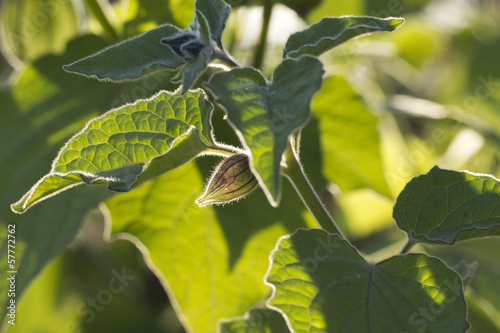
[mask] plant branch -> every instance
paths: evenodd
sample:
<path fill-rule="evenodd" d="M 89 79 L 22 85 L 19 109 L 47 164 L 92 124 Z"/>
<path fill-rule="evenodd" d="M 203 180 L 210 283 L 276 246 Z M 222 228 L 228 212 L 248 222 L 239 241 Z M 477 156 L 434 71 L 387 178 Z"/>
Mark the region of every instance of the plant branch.
<path fill-rule="evenodd" d="M 344 239 L 345 239 L 335 222 L 320 200 L 306 176 L 300 164 L 298 156 L 289 144 L 284 153 L 284 155 L 286 166 L 283 167 L 282 172 L 290 181 L 306 206 L 318 223 L 323 229 L 333 234 L 338 234 Z"/>
<path fill-rule="evenodd" d="M 272 13 L 273 4 L 272 0 L 264 0 L 263 17 L 262 25 L 261 30 L 260 39 L 255 52 L 252 66 L 260 70 L 263 60 L 267 42 L 267 39 L 270 21 Z"/>
<path fill-rule="evenodd" d="M 111 23 L 103 7 L 102 0 L 85 0 L 85 2 L 94 16 L 98 21 L 104 30 L 115 43 L 120 39 L 117 32 Z"/>
<path fill-rule="evenodd" d="M 239 154 L 246 153 L 245 150 L 243 150 L 239 148 L 233 146 L 220 143 L 216 143 L 215 145 L 209 146 L 205 153 L 205 154 L 209 155 L 213 155 L 229 157 L 235 154 Z"/>

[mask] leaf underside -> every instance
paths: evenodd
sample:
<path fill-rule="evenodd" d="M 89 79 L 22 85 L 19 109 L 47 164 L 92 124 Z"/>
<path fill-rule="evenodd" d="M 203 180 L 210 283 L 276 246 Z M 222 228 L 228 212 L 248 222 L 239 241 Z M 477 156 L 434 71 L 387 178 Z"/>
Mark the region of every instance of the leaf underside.
<path fill-rule="evenodd" d="M 196 90 L 183 95 L 179 91 L 173 93 L 162 91 L 149 99 L 143 100 L 112 110 L 89 122 L 84 129 L 72 137 L 61 150 L 53 163 L 50 173 L 44 177 L 11 208 L 21 214 L 34 204 L 71 187 L 85 183 L 90 184 L 107 184 L 108 189 L 116 191 L 128 191 L 138 180 L 142 182 L 185 163 L 201 153 L 213 143 L 211 131 L 210 116 L 213 107 L 201 90 Z"/>
<path fill-rule="evenodd" d="M 79 60 L 71 64 L 63 66 L 66 71 L 93 77 L 95 77 L 100 80 L 107 80 L 118 81 L 137 78 L 156 69 L 156 66 L 160 66 L 172 72 L 171 78 L 174 76 L 174 70 L 184 64 L 184 60 L 178 55 L 167 45 L 160 42 L 163 38 L 171 37 L 182 31 L 178 27 L 167 24 L 150 30 L 138 36 L 126 40 L 114 45 L 108 47 L 94 54 Z"/>

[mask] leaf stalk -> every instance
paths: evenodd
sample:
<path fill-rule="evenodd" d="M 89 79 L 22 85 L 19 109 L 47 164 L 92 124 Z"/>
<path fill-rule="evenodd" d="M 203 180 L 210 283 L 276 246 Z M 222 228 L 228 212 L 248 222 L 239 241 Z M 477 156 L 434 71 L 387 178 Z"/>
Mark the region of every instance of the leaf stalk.
<path fill-rule="evenodd" d="M 273 6 L 273 2 L 270 0 L 264 0 L 263 17 L 260 38 L 254 56 L 253 63 L 253 67 L 260 69 L 262 65 L 265 51 L 266 47 L 269 28 L 272 12 Z"/>
<path fill-rule="evenodd" d="M 282 168 L 282 172 L 290 181 L 294 187 L 307 208 L 321 227 L 323 229 L 333 234 L 337 234 L 345 239 L 342 233 L 314 190 L 311 184 L 307 178 L 299 161 L 299 158 L 293 148 L 289 144 L 283 155 L 286 165 Z"/>

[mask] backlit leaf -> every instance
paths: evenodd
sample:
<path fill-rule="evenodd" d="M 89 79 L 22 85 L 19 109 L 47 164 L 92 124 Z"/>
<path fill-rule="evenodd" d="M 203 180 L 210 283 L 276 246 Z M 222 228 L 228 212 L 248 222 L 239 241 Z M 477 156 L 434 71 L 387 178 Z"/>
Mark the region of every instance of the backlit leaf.
<path fill-rule="evenodd" d="M 407 232 L 411 238 L 420 238 L 429 242 L 440 242 L 451 244 L 458 240 L 477 238 L 498 234 L 500 223 L 500 182 L 492 176 L 475 174 L 468 172 L 445 170 L 435 167 L 426 174 L 416 177 L 409 182 L 399 196 L 395 205 L 393 215 L 399 227 Z"/>
<path fill-rule="evenodd" d="M 461 277 L 439 260 L 423 254 L 412 254 L 394 257 L 378 263 L 369 263 L 348 243 L 336 235 L 329 235 L 325 231 L 316 229 L 304 230 L 299 229 L 293 234 L 281 238 L 271 257 L 271 267 L 265 280 L 275 289 L 268 304 L 285 314 L 291 329 L 296 333 L 309 332 L 363 333 L 410 332 L 422 331 L 450 333 L 465 332 L 469 325 L 466 319 L 467 311 Z"/>
<path fill-rule="evenodd" d="M 181 165 L 195 157 L 212 144 L 210 124 L 210 116 L 213 106 L 206 100 L 203 91 L 197 90 L 184 95 L 162 91 L 149 99 L 136 102 L 108 112 L 88 123 L 85 128 L 68 141 L 54 161 L 50 173 L 44 177 L 12 207 L 15 212 L 21 213 L 34 204 L 62 191 L 80 184 L 107 183 L 108 189 L 118 191 L 128 191 L 152 164 L 154 170 L 149 170 L 141 180 L 142 181 Z M 151 163 L 158 158 L 162 158 L 162 163 Z"/>
<path fill-rule="evenodd" d="M 283 58 L 287 57 L 296 58 L 306 54 L 317 56 L 337 46 L 350 39 L 370 33 L 378 31 L 392 31 L 399 27 L 405 20 L 401 18 L 385 18 L 346 16 L 341 17 L 327 17 L 305 29 L 290 36 L 283 50 Z"/>
<path fill-rule="evenodd" d="M 143 251 L 150 265 L 164 286 L 178 315 L 188 332 L 207 333 L 217 332 L 218 320 L 243 316 L 255 303 L 265 298 L 270 289 L 262 283 L 267 267 L 269 254 L 280 236 L 301 227 L 310 227 L 303 219 L 304 207 L 287 182 L 283 205 L 276 209 L 271 207 L 260 189 L 241 202 L 223 206 L 199 207 L 194 201 L 203 191 L 206 173 L 215 162 L 211 156 L 196 161 L 201 164 L 198 169 L 194 163 L 188 163 L 129 192 L 118 194 L 106 202 L 112 221 L 112 233 L 116 236 L 131 240 Z"/>
<path fill-rule="evenodd" d="M 326 79 L 321 90 L 314 98 L 312 104 L 313 115 L 320 121 L 318 123 L 321 149 L 323 153 L 323 171 L 328 180 L 338 185 L 342 191 L 346 191 L 363 187 L 369 187 L 387 196 L 391 196 L 384 174 L 381 153 L 380 141 L 377 127 L 378 121 L 377 117 L 370 112 L 362 98 L 353 90 L 345 79 L 339 76 L 333 76 Z"/>
<path fill-rule="evenodd" d="M 214 75 L 207 86 L 226 110 L 229 121 L 237 132 L 242 142 L 250 151 L 251 167 L 272 206 L 278 206 L 280 199 L 281 188 L 280 166 L 282 154 L 286 146 L 289 135 L 305 125 L 310 116 L 310 102 L 313 96 L 321 88 L 323 69 L 322 64 L 315 58 L 307 56 L 296 59 L 286 59 L 274 71 L 271 82 L 268 82 L 262 74 L 253 68 L 240 68 Z"/>
<path fill-rule="evenodd" d="M 61 53 L 65 48 L 68 41 L 78 33 L 80 22 L 80 18 L 72 1 L 46 0 L 5 0 L 1 2 L 0 20 L 1 24 L 0 28 L 2 37 L 0 41 L 3 51 L 7 58 L 14 66 L 18 65 L 19 60 L 27 64 L 48 53 Z"/>
<path fill-rule="evenodd" d="M 166 68 L 171 71 L 184 64 L 184 60 L 179 56 L 167 45 L 161 43 L 161 39 L 177 35 L 181 30 L 178 28 L 167 24 L 148 31 L 142 34 L 106 48 L 92 55 L 86 57 L 63 67 L 67 71 L 88 76 L 94 77 L 100 80 L 111 80 L 115 81 L 138 78 L 147 72 L 149 73 L 153 70 L 157 70 L 159 67 L 151 68 L 157 65 Z"/>

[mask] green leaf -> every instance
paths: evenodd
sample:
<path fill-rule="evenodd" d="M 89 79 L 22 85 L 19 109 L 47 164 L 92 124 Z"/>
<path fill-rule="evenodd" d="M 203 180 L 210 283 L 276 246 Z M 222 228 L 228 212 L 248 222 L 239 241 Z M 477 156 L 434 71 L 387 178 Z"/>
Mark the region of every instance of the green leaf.
<path fill-rule="evenodd" d="M 0 141 L 2 145 L 0 152 L 0 221 L 0 239 L 6 240 L 7 224 L 16 224 L 16 301 L 20 302 L 27 287 L 38 273 L 73 240 L 88 209 L 96 206 L 98 202 L 110 196 L 103 186 L 96 186 L 67 191 L 66 195 L 58 197 L 34 208 L 24 215 L 16 215 L 11 212 L 9 205 L 22 195 L 22 191 L 31 186 L 48 170 L 51 162 L 64 142 L 77 130 L 85 125 L 86 120 L 96 116 L 100 109 L 121 100 L 120 93 L 129 94 L 131 88 L 144 87 L 139 83 L 121 85 L 108 85 L 66 73 L 59 68 L 70 58 L 94 51 L 105 46 L 103 40 L 94 36 L 85 36 L 69 43 L 65 55 L 49 55 L 34 61 L 32 65 L 26 67 L 11 86 L 5 87 L 0 92 L 0 104 L 6 111 L 0 112 Z M 8 280 L 0 279 L 0 312 L 1 322 L 6 319 Z M 6 259 L 8 250 L 6 241 L 0 241 L 0 255 Z M 7 260 L 1 260 L 0 267 L 4 273 L 8 271 Z M 148 83 L 152 84 L 157 77 L 153 75 Z"/>
<path fill-rule="evenodd" d="M 194 163 L 188 163 L 127 193 L 120 193 L 107 202 L 112 222 L 112 233 L 133 241 L 143 251 L 150 266 L 165 287 L 172 303 L 188 332 L 211 333 L 216 331 L 220 319 L 243 316 L 248 309 L 268 295 L 270 289 L 262 283 L 268 264 L 269 254 L 280 236 L 306 225 L 302 216 L 305 213 L 298 197 L 294 195 L 292 188 L 287 184 L 283 205 L 276 209 L 271 207 L 262 192 L 258 191 L 241 202 L 224 206 L 199 207 L 194 201 L 203 191 L 206 172 L 215 161 L 212 156 L 195 161 L 202 164 L 198 169 Z"/>
<path fill-rule="evenodd" d="M 491 228 L 497 231 L 500 224 L 500 182 L 492 176 L 440 169 L 436 166 L 426 174 L 416 177 L 409 182 L 399 196 L 394 207 L 393 215 L 399 227 L 408 233 L 412 239 L 421 238 L 429 242 L 440 242 L 451 244 L 458 240 L 471 239 L 491 235 Z"/>
<path fill-rule="evenodd" d="M 195 4 L 196 11 L 199 11 L 206 19 L 209 27 L 211 38 L 217 42 L 220 43 L 223 31 L 224 31 L 226 22 L 229 16 L 231 11 L 231 7 L 222 0 L 197 0 Z"/>
<path fill-rule="evenodd" d="M 500 332 L 500 295 L 499 288 L 497 283 L 500 279 L 500 267 L 498 263 L 497 257 L 500 250 L 500 243 L 497 236 L 484 239 L 475 239 L 465 242 L 458 242 L 449 246 L 445 246 L 435 243 L 421 243 L 422 247 L 429 255 L 438 257 L 442 260 L 450 267 L 456 270 L 457 267 L 471 268 L 475 270 L 473 278 L 468 281 L 466 292 L 466 298 L 468 305 L 468 318 L 472 327 L 471 331 L 477 332 Z M 464 269 L 458 271 L 462 276 L 462 280 L 470 274 L 463 275 Z M 484 327 L 493 326 L 496 329 L 480 329 Z"/>
<path fill-rule="evenodd" d="M 341 76 L 333 76 L 326 79 L 321 90 L 314 98 L 312 104 L 313 115 L 319 120 L 319 132 L 323 157 L 323 171 L 328 180 L 338 185 L 342 191 L 346 191 L 358 188 L 369 187 L 389 197 L 391 194 L 385 178 L 381 155 L 381 146 L 377 127 L 378 119 L 367 108 L 365 103 Z"/>
<path fill-rule="evenodd" d="M 313 229 L 309 230 L 297 230 L 294 234 L 282 237 L 272 255 L 270 268 L 266 281 L 275 289 L 269 305 L 285 314 L 291 330 L 295 332 L 334 332 L 338 333 L 367 332 L 374 333 L 391 331 L 398 332 L 405 331 L 412 332 L 418 331 L 451 333 L 464 332 L 470 326 L 466 320 L 467 309 L 460 277 L 439 260 L 422 254 L 412 254 L 394 257 L 378 263 L 369 263 L 362 257 L 345 241 L 336 235 L 330 235 L 322 230 Z"/>
<path fill-rule="evenodd" d="M 213 59 L 214 51 L 210 43 L 210 28 L 207 21 L 204 16 L 200 11 L 196 10 L 195 15 L 195 21 L 189 26 L 199 34 L 199 42 L 204 46 L 193 61 L 187 62 L 183 69 L 182 76 L 183 74 L 182 92 L 185 93 L 195 82 L 207 67 L 210 61 Z"/>
<path fill-rule="evenodd" d="M 197 156 L 213 143 L 211 135 L 210 116 L 213 107 L 201 90 L 196 90 L 183 95 L 163 91 L 146 100 L 140 100 L 108 112 L 88 123 L 85 128 L 68 141 L 54 161 L 50 173 L 44 177 L 11 208 L 20 214 L 36 203 L 71 187 L 82 184 L 107 183 L 108 189 L 116 191 L 128 191 L 154 160 L 160 158 L 171 163 L 153 163 L 154 171 L 150 170 L 146 173 L 147 177 L 142 177 L 141 182 L 178 166 Z"/>
<path fill-rule="evenodd" d="M 370 33 L 380 31 L 392 31 L 402 25 L 405 19 L 400 18 L 381 18 L 358 16 L 344 16 L 342 17 L 327 17 L 305 29 L 290 36 L 283 50 L 283 58 L 296 58 L 306 54 L 317 56 L 337 46 L 350 39 Z"/>
<path fill-rule="evenodd" d="M 73 37 L 78 33 L 80 25 L 80 18 L 72 1 L 46 0 L 42 1 L 36 0 L 4 0 L 1 5 L 1 32 L 2 36 L 0 43 L 3 51 L 12 65 L 16 66 L 20 61 L 29 63 L 48 53 L 61 53 L 65 49 L 67 41 Z"/>
<path fill-rule="evenodd" d="M 310 102 L 313 96 L 321 87 L 323 68 L 321 63 L 315 58 L 307 56 L 297 59 L 286 59 L 275 70 L 272 77 L 272 82 L 268 82 L 262 74 L 253 68 L 234 69 L 230 71 L 214 75 L 207 86 L 226 110 L 229 121 L 236 131 L 242 142 L 251 153 L 251 168 L 257 178 L 269 201 L 273 206 L 277 206 L 280 200 L 281 184 L 280 170 L 281 156 L 286 146 L 288 137 L 306 123 L 310 117 Z"/>
<path fill-rule="evenodd" d="M 161 300 L 166 298 L 161 292 L 161 287 L 151 278 L 151 274 L 144 262 L 141 254 L 133 244 L 124 240 L 118 240 L 108 243 L 97 234 L 89 231 L 102 227 L 99 214 L 92 213 L 73 246 L 64 251 L 51 262 L 28 287 L 22 298 L 17 298 L 16 307 L 16 326 L 9 325 L 8 333 L 24 333 L 29 332 L 52 333 L 102 332 L 104 327 L 106 332 L 132 332 L 165 333 L 165 329 L 157 324 L 164 312 L 156 309 L 164 304 Z M 143 297 L 146 290 L 154 290 L 156 297 Z M 112 302 L 107 302 L 107 296 L 112 296 Z M 169 322 L 172 326 L 173 320 L 169 318 Z M 121 320 L 112 320 L 118 316 Z M 87 246 L 90 241 L 94 246 Z"/>
<path fill-rule="evenodd" d="M 172 71 L 184 64 L 184 60 L 173 51 L 169 46 L 165 45 L 160 42 L 163 38 L 174 36 L 180 32 L 178 28 L 167 24 L 148 31 L 138 36 L 126 40 L 106 48 L 92 55 L 86 57 L 71 64 L 63 66 L 66 71 L 84 75 L 94 77 L 100 80 L 111 80 L 116 81 L 128 79 L 135 79 L 148 72 L 158 69 L 157 65 L 164 67 Z"/>
<path fill-rule="evenodd" d="M 263 308 L 253 309 L 246 314 L 244 318 L 221 322 L 219 333 L 238 333 L 242 332 L 251 333 L 288 333 L 290 332 L 282 315 L 278 312 L 270 309 Z"/>

